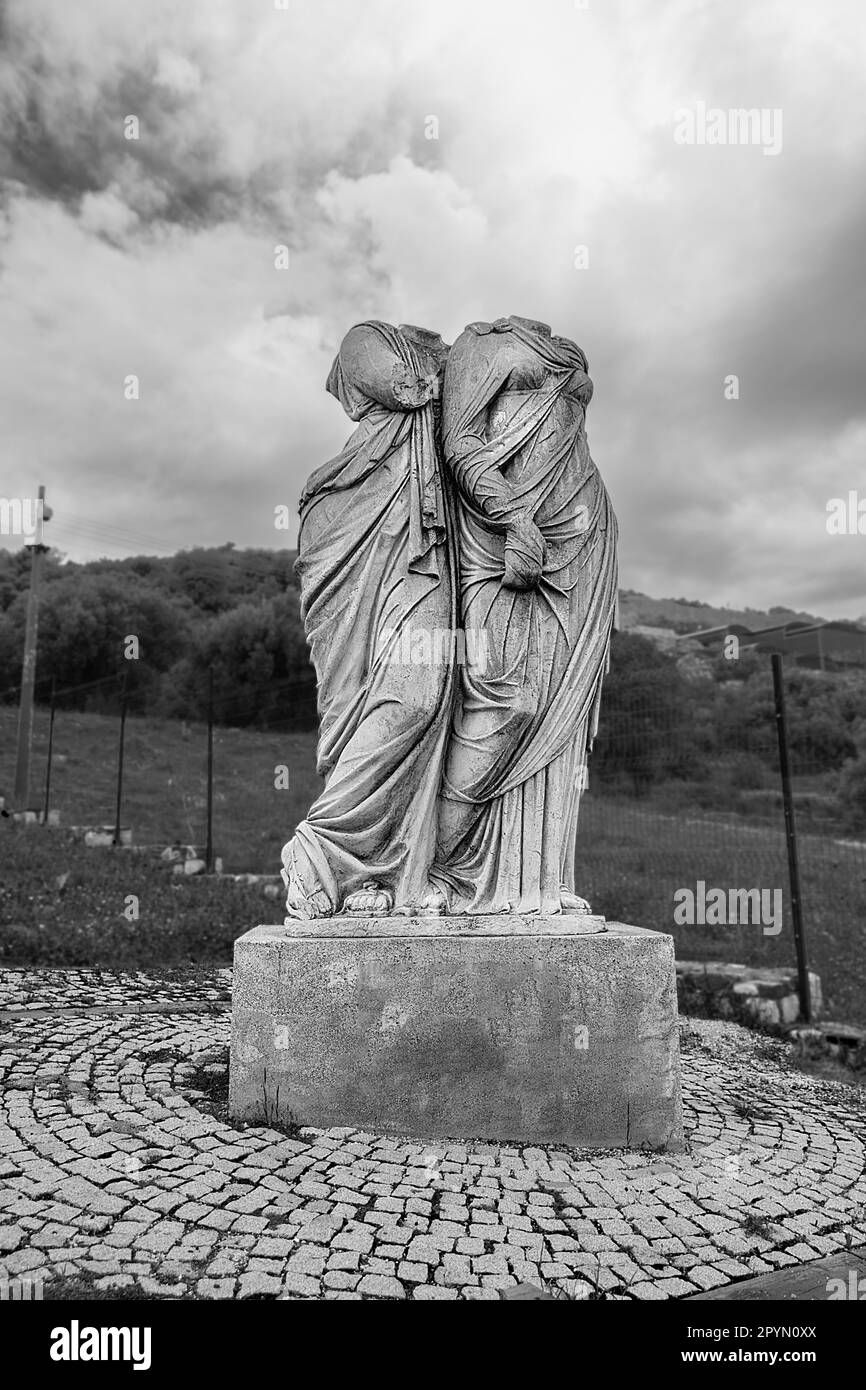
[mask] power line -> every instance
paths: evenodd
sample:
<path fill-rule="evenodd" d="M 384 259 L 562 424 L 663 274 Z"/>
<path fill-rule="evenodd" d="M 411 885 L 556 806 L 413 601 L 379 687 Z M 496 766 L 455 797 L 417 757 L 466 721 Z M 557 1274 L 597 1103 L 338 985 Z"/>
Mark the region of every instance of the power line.
<path fill-rule="evenodd" d="M 146 543 L 165 548 L 165 542 L 164 537 L 157 537 L 152 534 L 132 528 L 122 527 L 87 516 L 72 512 L 63 514 L 76 529 L 83 530 L 89 530 L 101 535 L 108 535 L 139 543 Z"/>

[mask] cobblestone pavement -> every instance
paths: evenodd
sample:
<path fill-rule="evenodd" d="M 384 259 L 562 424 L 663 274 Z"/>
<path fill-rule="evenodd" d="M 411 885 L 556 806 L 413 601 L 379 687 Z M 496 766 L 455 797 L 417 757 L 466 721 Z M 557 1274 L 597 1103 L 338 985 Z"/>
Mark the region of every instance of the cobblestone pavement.
<path fill-rule="evenodd" d="M 122 975 L 112 972 L 93 970 L 48 971 L 32 970 L 0 970 L 0 1015 L 11 1010 L 37 1011 L 52 1007 L 65 1009 L 112 1008 L 139 1006 L 163 1007 L 171 1003 L 187 1002 L 200 1007 L 209 1003 L 230 1003 L 231 969 L 199 970 L 199 978 L 193 985 L 179 970 L 167 978 L 154 978 L 143 972 Z"/>
<path fill-rule="evenodd" d="M 185 985 L 102 972 L 0 972 L 0 1279 L 42 1279 L 45 1295 L 116 1297 L 132 1287 L 158 1297 L 496 1299 L 506 1287 L 526 1281 L 575 1297 L 661 1299 L 686 1295 L 866 1243 L 865 1114 L 862 1090 L 791 1071 L 785 1046 L 726 1023 L 684 1021 L 682 1057 L 688 1152 L 678 1155 L 505 1146 L 478 1141 L 422 1143 L 345 1129 L 305 1130 L 291 1137 L 266 1128 L 235 1128 L 226 1116 L 229 973 L 223 970 Z"/>

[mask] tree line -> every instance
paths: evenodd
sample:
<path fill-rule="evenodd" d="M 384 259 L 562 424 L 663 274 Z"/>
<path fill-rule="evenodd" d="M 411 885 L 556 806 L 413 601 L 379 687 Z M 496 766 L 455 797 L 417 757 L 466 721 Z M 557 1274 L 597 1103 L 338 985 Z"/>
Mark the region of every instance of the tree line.
<path fill-rule="evenodd" d="M 315 680 L 299 610 L 293 550 L 238 549 L 228 544 L 213 548 L 193 548 L 169 557 L 142 556 L 75 564 L 48 552 L 41 598 L 37 666 L 37 699 L 45 703 L 53 676 L 67 708 L 108 712 L 118 708 L 118 674 L 123 672 L 133 712 L 199 721 L 206 714 L 211 677 L 216 721 L 239 726 L 316 728 Z M 615 633 L 591 775 L 639 794 L 670 782 L 725 784 L 744 794 L 767 787 L 778 766 L 769 658 L 745 647 L 737 661 L 697 653 L 669 654 L 644 637 L 626 631 Z M 786 672 L 788 718 L 795 769 L 830 778 L 847 803 L 860 808 L 866 825 L 866 672 L 824 673 L 788 666 Z M 0 698 L 9 704 L 18 699 L 30 557 L 23 551 L 0 551 Z M 137 636 L 140 660 L 123 660 L 124 641 Z"/>
<path fill-rule="evenodd" d="M 212 670 L 216 719 L 237 725 L 281 723 L 290 728 L 315 725 L 315 681 L 299 611 L 299 594 L 293 569 L 294 551 L 238 550 L 229 544 L 215 548 L 197 548 L 168 557 L 139 557 L 83 563 L 63 562 L 49 551 L 40 598 L 36 697 L 44 702 L 53 677 L 67 707 L 97 711 L 115 708 L 118 696 L 114 676 L 124 673 L 129 700 L 136 711 L 166 717 L 201 719 L 206 711 Z M 26 550 L 0 553 L 0 690 L 6 700 L 18 698 L 30 564 Z M 124 660 L 125 642 L 131 635 L 137 639 L 138 660 Z"/>

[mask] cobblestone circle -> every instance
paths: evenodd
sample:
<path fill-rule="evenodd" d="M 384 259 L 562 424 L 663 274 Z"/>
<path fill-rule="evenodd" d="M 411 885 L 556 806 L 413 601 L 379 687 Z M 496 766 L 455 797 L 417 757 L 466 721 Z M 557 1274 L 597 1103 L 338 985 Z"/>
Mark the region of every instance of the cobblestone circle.
<path fill-rule="evenodd" d="M 267 1128 L 237 1128 L 228 1120 L 225 1099 L 230 1028 L 228 970 L 189 982 L 80 971 L 4 971 L 0 981 L 0 1280 L 42 1279 L 45 1296 L 124 1297 L 124 1291 L 164 1298 L 499 1299 L 500 1290 L 527 1281 L 569 1298 L 662 1299 L 681 1297 L 866 1243 L 865 1115 L 862 1090 L 791 1070 L 786 1046 L 724 1022 L 682 1021 L 682 1058 L 687 1151 L 680 1155 L 505 1146 L 477 1141 L 423 1143 L 342 1128 L 286 1135 Z"/>

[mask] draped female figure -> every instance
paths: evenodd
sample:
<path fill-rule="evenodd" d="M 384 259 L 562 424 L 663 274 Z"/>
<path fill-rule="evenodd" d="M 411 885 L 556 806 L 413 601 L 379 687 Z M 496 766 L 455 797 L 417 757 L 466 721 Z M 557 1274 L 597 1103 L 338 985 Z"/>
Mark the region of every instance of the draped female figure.
<path fill-rule="evenodd" d="M 326 384 L 357 427 L 343 450 L 311 476 L 302 494 L 298 562 L 302 612 L 317 678 L 320 725 L 317 761 L 326 786 L 282 852 L 289 917 L 318 917 L 370 908 L 407 913 L 426 908 L 429 891 L 427 874 L 435 847 L 436 807 L 452 705 L 453 669 L 448 659 L 413 662 L 412 633 L 454 629 L 455 588 L 449 544 L 449 508 L 435 436 L 440 381 L 447 349 L 437 333 L 372 321 L 356 325 L 344 339 Z"/>
<path fill-rule="evenodd" d="M 470 324 L 450 350 L 443 396 L 443 446 L 446 468 L 457 483 L 457 539 L 461 619 L 467 638 L 441 799 L 439 847 L 432 878 L 445 894 L 449 913 L 590 911 L 575 891 L 575 847 L 579 804 L 586 757 L 596 731 L 602 682 L 607 667 L 617 594 L 617 523 L 603 483 L 589 452 L 584 421 L 592 390 L 585 354 L 571 341 L 553 335 L 547 325 L 514 316 L 494 322 Z"/>

